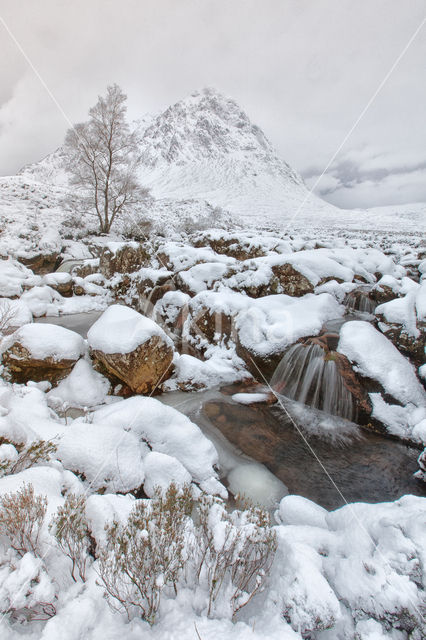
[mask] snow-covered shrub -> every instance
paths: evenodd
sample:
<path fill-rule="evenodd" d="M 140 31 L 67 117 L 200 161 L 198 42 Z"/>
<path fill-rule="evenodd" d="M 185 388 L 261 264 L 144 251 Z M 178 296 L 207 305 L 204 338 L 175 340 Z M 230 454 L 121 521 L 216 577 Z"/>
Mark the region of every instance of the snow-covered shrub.
<path fill-rule="evenodd" d="M 269 515 L 260 508 L 256 507 L 228 512 L 222 500 L 203 494 L 198 501 L 198 516 L 199 520 L 196 532 L 195 556 L 197 565 L 197 580 L 207 587 L 209 596 L 207 613 L 209 617 L 219 608 L 222 614 L 226 608 L 234 615 L 251 600 L 263 586 L 272 564 L 277 546 L 276 536 L 270 525 Z"/>
<path fill-rule="evenodd" d="M 0 478 L 4 475 L 14 474 L 22 471 L 39 463 L 48 461 L 57 448 L 56 444 L 51 441 L 36 440 L 20 452 L 16 459 L 0 460 Z"/>
<path fill-rule="evenodd" d="M 108 600 L 112 607 L 126 612 L 129 617 L 137 610 L 143 619 L 153 624 L 158 610 L 162 591 L 168 586 L 173 586 L 176 594 L 178 579 L 184 564 L 185 538 L 185 527 L 192 508 L 192 492 L 188 485 L 179 490 L 173 482 L 164 493 L 157 489 L 153 500 L 142 500 L 137 502 L 124 526 L 116 521 L 106 527 L 106 543 L 101 549 L 99 555 L 99 574 Z"/>
<path fill-rule="evenodd" d="M 47 499 L 45 496 L 35 495 L 33 486 L 30 484 L 24 484 L 21 490 L 7 494 L 6 493 L 0 497 L 0 534 L 8 538 L 11 547 L 22 557 L 29 552 L 36 556 L 40 556 L 39 539 L 40 533 L 44 520 L 47 508 Z"/>
<path fill-rule="evenodd" d="M 6 333 L 9 327 L 13 326 L 14 319 L 17 314 L 16 308 L 11 305 L 9 301 L 3 299 L 0 303 L 0 336 Z"/>
<path fill-rule="evenodd" d="M 78 495 L 71 493 L 66 498 L 64 505 L 59 507 L 49 526 L 62 552 L 72 561 L 71 574 L 74 581 L 77 582 L 76 573 L 76 569 L 82 581 L 86 582 L 86 568 L 90 543 L 89 531 L 85 515 L 86 499 L 84 495 Z"/>
<path fill-rule="evenodd" d="M 46 570 L 44 564 L 40 558 L 35 558 L 31 553 L 27 553 L 17 562 L 10 562 L 10 557 L 4 561 L 0 556 L 0 612 L 11 620 L 15 620 L 21 623 L 47 620 L 56 614 L 55 602 L 56 596 L 54 585 Z"/>

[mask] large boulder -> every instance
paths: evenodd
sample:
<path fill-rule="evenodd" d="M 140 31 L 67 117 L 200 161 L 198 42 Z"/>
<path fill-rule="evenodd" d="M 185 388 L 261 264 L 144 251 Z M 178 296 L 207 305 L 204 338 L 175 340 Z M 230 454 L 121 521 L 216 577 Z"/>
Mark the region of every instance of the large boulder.
<path fill-rule="evenodd" d="M 91 355 L 97 368 L 114 382 L 118 379 L 127 385 L 133 393 L 146 394 L 154 392 L 161 384 L 171 376 L 174 351 L 172 341 L 156 323 L 132 309 L 122 305 L 113 305 L 106 310 L 88 332 L 88 341 Z"/>
<path fill-rule="evenodd" d="M 116 273 L 132 273 L 139 270 L 142 267 L 148 266 L 151 258 L 150 246 L 145 243 L 131 242 L 126 243 L 120 242 L 110 242 L 103 250 L 100 256 L 99 269 L 102 274 L 107 278 L 111 277 Z"/>
<path fill-rule="evenodd" d="M 218 254 L 229 256 L 241 261 L 252 258 L 261 257 L 266 255 L 264 247 L 252 237 L 245 237 L 238 234 L 234 234 L 221 230 L 211 230 L 200 234 L 202 235 L 194 240 L 194 247 L 203 247 L 208 245 Z"/>
<path fill-rule="evenodd" d="M 43 283 L 47 285 L 59 293 L 62 297 L 71 297 L 73 294 L 73 286 L 74 282 L 72 277 L 69 273 L 65 272 L 53 272 L 55 273 L 50 273 L 44 276 Z"/>
<path fill-rule="evenodd" d="M 53 384 L 69 375 L 75 363 L 85 351 L 84 339 L 74 332 L 59 326 L 45 323 L 41 324 L 34 323 L 22 326 L 12 334 L 3 339 L 1 344 L 2 362 L 4 366 L 5 376 L 13 382 L 24 383 L 31 381 L 41 381 L 47 380 Z"/>
<path fill-rule="evenodd" d="M 25 266 L 31 269 L 35 274 L 44 275 L 54 271 L 59 266 L 61 259 L 58 251 L 55 251 L 47 253 L 39 253 L 29 256 L 26 255 L 18 256 L 18 261 Z"/>

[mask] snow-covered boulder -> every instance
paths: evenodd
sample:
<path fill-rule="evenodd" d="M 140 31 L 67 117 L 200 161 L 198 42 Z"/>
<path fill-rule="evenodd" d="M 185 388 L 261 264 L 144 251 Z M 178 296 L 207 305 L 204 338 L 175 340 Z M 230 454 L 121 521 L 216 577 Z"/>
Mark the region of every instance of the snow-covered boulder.
<path fill-rule="evenodd" d="M 151 393 L 172 375 L 173 343 L 158 324 L 132 309 L 121 305 L 113 305 L 106 310 L 88 332 L 88 341 L 91 355 L 97 366 L 108 375 L 123 382 L 135 393 Z"/>
<path fill-rule="evenodd" d="M 88 482 L 92 490 L 105 490 L 123 493 L 138 489 L 142 486 L 144 479 L 144 472 L 143 459 L 150 449 L 133 434 L 111 425 L 98 423 L 88 424 L 80 420 L 75 420 L 64 432 L 59 441 L 56 456 L 61 461 L 65 468 L 77 473 L 81 478 Z"/>
<path fill-rule="evenodd" d="M 187 417 L 175 409 L 167 406 L 155 399 L 137 396 L 110 405 L 97 410 L 92 415 L 92 423 L 110 427 L 119 428 L 122 432 L 131 434 L 137 437 L 141 443 L 148 443 L 151 450 L 176 458 L 190 474 L 193 481 L 209 493 L 218 493 L 226 496 L 226 491 L 218 480 L 214 467 L 218 464 L 218 454 L 212 442 L 205 437 L 199 428 Z M 85 426 L 90 429 L 90 424 Z"/>
<path fill-rule="evenodd" d="M 372 405 L 372 417 L 384 425 L 389 432 L 400 437 L 418 442 L 426 441 L 426 430 L 422 430 L 419 426 L 426 416 L 426 394 L 416 375 L 415 368 L 384 335 L 367 322 L 361 321 L 351 321 L 342 326 L 337 350 L 346 356 L 351 363 L 355 372 L 361 376 L 372 390 L 369 394 Z M 376 385 L 371 387 L 371 380 L 375 381 Z M 377 382 L 379 387 L 382 392 L 377 392 Z"/>
<path fill-rule="evenodd" d="M 241 261 L 264 256 L 269 246 L 265 247 L 265 240 L 269 240 L 268 244 L 274 247 L 281 241 L 277 238 L 260 238 L 255 234 L 248 236 L 243 234 L 217 229 L 212 229 L 202 233 L 194 241 L 195 247 L 202 247 L 208 245 L 218 254 L 229 256 Z"/>
<path fill-rule="evenodd" d="M 246 363 L 251 373 L 258 378 L 260 371 L 267 377 L 272 375 L 286 348 L 301 338 L 319 334 L 323 325 L 326 321 L 343 316 L 344 309 L 333 296 L 327 293 L 323 293 L 318 295 L 310 294 L 297 298 L 285 295 L 268 296 L 250 301 L 250 305 L 238 313 L 235 319 L 235 327 L 238 333 L 237 342 L 237 353 Z"/>
<path fill-rule="evenodd" d="M 153 451 L 148 453 L 144 460 L 145 470 L 145 474 L 144 491 L 149 497 L 153 496 L 156 489 L 165 490 L 172 483 L 179 487 L 191 483 L 191 475 L 177 458 L 157 451 Z"/>
<path fill-rule="evenodd" d="M 357 372 L 362 376 L 373 379 L 380 383 L 386 393 L 390 395 L 403 405 L 410 403 L 422 406 L 426 400 L 426 395 L 416 375 L 414 367 L 399 352 L 392 343 L 369 323 L 364 321 L 352 321 L 344 324 L 341 330 L 339 342 L 337 350 L 345 355 L 356 367 Z"/>
<path fill-rule="evenodd" d="M 102 274 L 108 279 L 116 273 L 132 273 L 144 266 L 148 266 L 151 257 L 150 246 L 146 244 L 135 242 L 109 242 L 100 255 L 100 259 L 99 268 Z"/>
<path fill-rule="evenodd" d="M 69 273 L 65 272 L 53 272 L 55 273 L 50 273 L 44 276 L 43 282 L 50 287 L 58 292 L 61 296 L 68 297 L 72 296 L 73 292 L 73 278 Z"/>
<path fill-rule="evenodd" d="M 34 275 L 32 271 L 10 257 L 9 259 L 0 259 L 0 296 L 11 298 L 16 297 L 21 295 L 24 286 L 32 286 L 41 279 Z"/>
<path fill-rule="evenodd" d="M 379 322 L 379 328 L 401 351 L 409 356 L 415 364 L 419 366 L 423 364 L 425 360 L 426 322 L 426 281 L 419 285 L 415 282 L 403 297 L 396 298 L 377 307 L 376 312 Z"/>
<path fill-rule="evenodd" d="M 22 326 L 12 334 L 4 338 L 0 346 L 2 354 L 2 359 L 6 374 L 11 381 L 25 383 L 31 380 L 36 381 L 47 380 L 54 383 L 67 376 L 76 362 L 85 353 L 85 345 L 81 336 L 74 332 L 57 325 L 33 323 Z"/>

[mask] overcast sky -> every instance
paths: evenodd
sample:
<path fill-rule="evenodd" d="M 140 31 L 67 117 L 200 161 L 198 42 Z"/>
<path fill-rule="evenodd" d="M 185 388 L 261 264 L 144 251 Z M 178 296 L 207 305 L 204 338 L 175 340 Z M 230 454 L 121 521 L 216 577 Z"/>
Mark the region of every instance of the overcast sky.
<path fill-rule="evenodd" d="M 0 175 L 11 174 L 27 163 L 36 161 L 60 145 L 70 122 L 85 120 L 89 108 L 110 83 L 117 82 L 129 96 L 129 115 L 134 119 L 146 112 L 155 112 L 207 85 L 235 98 L 255 123 L 259 124 L 284 159 L 303 175 L 309 186 L 314 183 L 426 15 L 425 0 L 149 0 L 0 0 L 0 15 L 64 111 L 65 118 L 0 22 Z M 347 207 L 426 201 L 426 24 L 417 36 L 317 187 L 318 194 L 336 204 Z"/>

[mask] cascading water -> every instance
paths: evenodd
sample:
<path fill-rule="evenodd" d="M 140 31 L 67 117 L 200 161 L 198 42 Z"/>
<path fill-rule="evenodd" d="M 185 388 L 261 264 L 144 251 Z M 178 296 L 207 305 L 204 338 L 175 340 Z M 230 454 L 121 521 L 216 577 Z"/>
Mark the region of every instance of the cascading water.
<path fill-rule="evenodd" d="M 285 396 L 314 408 L 320 409 L 332 415 L 338 416 L 351 420 L 355 419 L 356 410 L 352 395 L 345 385 L 334 358 L 333 352 L 326 351 L 320 344 L 310 344 L 296 343 L 286 352 L 276 369 L 270 383 L 275 391 Z"/>
<path fill-rule="evenodd" d="M 343 301 L 343 303 L 349 310 L 354 311 L 358 311 L 363 313 L 374 314 L 376 306 L 375 302 L 369 297 L 368 292 L 360 290 L 354 290 L 354 291 L 347 293 Z"/>

